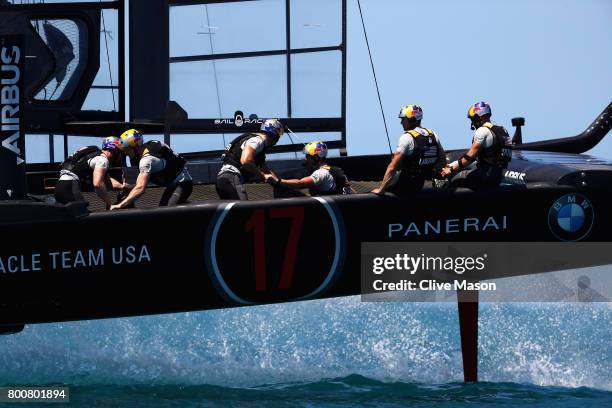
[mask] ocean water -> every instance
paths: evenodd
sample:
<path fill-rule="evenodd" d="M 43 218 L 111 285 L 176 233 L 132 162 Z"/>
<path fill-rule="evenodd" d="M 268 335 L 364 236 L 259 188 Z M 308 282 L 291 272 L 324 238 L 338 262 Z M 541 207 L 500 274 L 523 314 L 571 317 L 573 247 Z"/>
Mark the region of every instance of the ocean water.
<path fill-rule="evenodd" d="M 480 304 L 480 384 L 463 384 L 457 311 L 454 303 L 362 303 L 359 297 L 346 298 L 215 311 L 120 319 L 29 326 L 20 334 L 0 337 L 0 385 L 69 385 L 71 390 L 71 407 L 93 407 L 286 406 L 325 407 L 380 406 L 461 406 L 474 404 L 496 406 L 612 406 L 612 304 Z"/>

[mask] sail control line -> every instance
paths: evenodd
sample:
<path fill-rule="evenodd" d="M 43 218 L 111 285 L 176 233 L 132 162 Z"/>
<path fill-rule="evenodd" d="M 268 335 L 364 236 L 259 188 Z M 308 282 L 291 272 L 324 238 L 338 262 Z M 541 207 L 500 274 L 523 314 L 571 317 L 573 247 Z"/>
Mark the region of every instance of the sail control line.
<path fill-rule="evenodd" d="M 285 124 L 285 128 L 287 135 L 289 138 L 292 144 L 296 144 L 291 136 L 296 136 L 296 138 L 300 139 L 300 137 L 295 133 L 286 125 Z M 295 157 L 297 160 L 298 158 L 297 151 L 294 151 Z M 299 141 L 303 144 L 305 145 L 307 144 L 302 141 Z"/>
<path fill-rule="evenodd" d="M 393 150 L 391 144 L 387 125 L 383 107 L 375 70 L 373 59 L 371 52 L 364 20 L 361 5 L 359 0 L 357 2 L 361 19 L 364 35 L 371 65 L 373 75 L 377 92 L 381 113 L 384 126 L 388 143 L 390 154 L 393 155 Z"/>

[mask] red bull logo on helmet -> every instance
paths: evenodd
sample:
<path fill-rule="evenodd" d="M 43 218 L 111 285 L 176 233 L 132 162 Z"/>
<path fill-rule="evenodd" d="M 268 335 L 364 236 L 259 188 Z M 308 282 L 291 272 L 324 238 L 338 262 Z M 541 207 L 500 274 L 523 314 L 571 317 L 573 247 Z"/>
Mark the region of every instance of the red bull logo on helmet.
<path fill-rule="evenodd" d="M 423 112 L 420 106 L 412 104 L 404 106 L 403 106 L 400 111 L 399 117 L 402 118 L 421 120 L 423 115 Z"/>
<path fill-rule="evenodd" d="M 478 102 L 476 103 L 468 109 L 468 117 L 481 116 L 485 115 L 486 114 L 491 114 L 491 109 L 489 104 L 485 102 Z"/>
<path fill-rule="evenodd" d="M 328 150 L 327 146 L 324 142 L 318 141 L 314 142 L 311 142 L 307 144 L 304 148 L 304 152 L 306 155 L 313 156 L 326 157 L 327 155 L 327 150 Z"/>

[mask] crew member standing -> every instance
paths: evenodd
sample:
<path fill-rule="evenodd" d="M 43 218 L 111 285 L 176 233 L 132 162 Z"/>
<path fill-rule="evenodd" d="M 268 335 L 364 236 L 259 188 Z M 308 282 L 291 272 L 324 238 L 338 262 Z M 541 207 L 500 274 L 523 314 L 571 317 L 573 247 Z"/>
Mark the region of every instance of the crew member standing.
<path fill-rule="evenodd" d="M 186 160 L 180 155 L 172 151 L 170 147 L 163 143 L 155 140 L 144 143 L 142 134 L 137 130 L 131 129 L 121 134 L 121 141 L 124 152 L 130 156 L 131 162 L 138 162 L 139 174 L 134 187 L 127 196 L 118 204 L 111 206 L 111 210 L 126 208 L 136 201 L 146 190 L 148 183 L 151 182 L 159 186 L 166 187 L 158 206 L 172 206 L 185 203 L 193 191 L 193 180 L 186 167 Z"/>
<path fill-rule="evenodd" d="M 475 131 L 470 149 L 456 161 L 452 163 L 442 171 L 444 177 L 452 176 L 450 183 L 450 187 L 466 187 L 474 190 L 495 187 L 501 183 L 505 169 L 512 158 L 511 139 L 505 128 L 491 123 L 491 106 L 485 102 L 478 102 L 469 108 L 467 116 L 471 123 L 471 129 Z"/>
<path fill-rule="evenodd" d="M 248 199 L 244 184 L 245 180 L 255 179 L 262 181 L 266 181 L 266 175 L 272 174 L 266 163 L 266 151 L 277 143 L 284 132 L 284 125 L 277 119 L 267 119 L 260 127 L 260 132 L 243 134 L 234 139 L 227 147 L 222 159 L 223 163 L 216 180 L 216 191 L 221 199 L 242 200 Z"/>
<path fill-rule="evenodd" d="M 381 195 L 388 191 L 398 195 L 406 195 L 421 190 L 425 181 L 434 179 L 446 164 L 446 158 L 444 150 L 437 135 L 433 130 L 421 127 L 423 112 L 420 106 L 412 104 L 401 108 L 399 115 L 405 133 L 400 136 L 398 146 L 386 171 L 380 186 L 371 192 Z"/>
<path fill-rule="evenodd" d="M 88 185 L 92 185 L 98 197 L 103 200 L 108 210 L 112 204 L 112 199 L 107 189 L 107 184 L 115 190 L 121 190 L 129 186 L 119 181 L 109 175 L 109 169 L 112 163 L 117 163 L 121 157 L 120 138 L 110 136 L 103 141 L 101 149 L 96 146 L 89 146 L 81 148 L 63 161 L 60 172 L 60 177 L 56 185 L 54 193 L 57 202 L 63 204 L 76 201 L 84 201 L 81 189 Z"/>

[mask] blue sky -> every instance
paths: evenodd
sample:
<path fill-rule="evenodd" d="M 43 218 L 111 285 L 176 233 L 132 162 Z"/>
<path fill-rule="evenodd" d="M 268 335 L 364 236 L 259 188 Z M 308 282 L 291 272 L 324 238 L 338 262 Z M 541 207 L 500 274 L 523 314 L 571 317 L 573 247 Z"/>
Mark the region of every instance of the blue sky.
<path fill-rule="evenodd" d="M 589 124 L 612 99 L 612 0 L 545 0 L 531 1 L 527 0 L 474 2 L 447 0 L 408 2 L 400 0 L 361 0 L 392 144 L 396 143 L 401 131 L 397 115 L 401 105 L 419 103 L 424 109 L 424 125 L 437 131 L 446 148 L 460 148 L 469 146 L 471 135 L 465 112 L 470 104 L 484 99 L 492 105 L 494 121 L 511 129 L 510 117 L 525 116 L 524 140 L 530 141 L 578 134 Z M 349 155 L 387 153 L 388 147 L 358 12 L 356 0 L 348 0 L 347 129 Z M 327 29 L 336 18 L 336 11 L 329 0 L 294 0 L 294 9 L 318 3 L 317 8 L 298 26 L 311 33 Z M 253 24 L 259 30 L 275 31 L 270 22 L 275 18 L 260 19 L 255 12 L 246 13 L 252 18 L 211 13 L 210 26 L 233 24 Z M 313 85 L 302 89 L 312 101 L 311 109 L 319 108 L 335 98 L 335 94 Z M 191 135 L 173 139 L 173 144 L 179 151 L 200 150 L 202 143 Z M 206 99 L 200 94 L 193 94 L 183 104 L 196 106 L 200 103 L 216 104 L 214 88 L 204 86 Z M 612 140 L 607 138 L 589 153 L 612 160 Z M 29 142 L 29 161 L 44 157 L 43 138 Z M 88 101 L 109 105 L 108 91 L 98 91 L 106 94 L 106 98 L 93 97 Z M 212 39 L 218 48 L 222 45 L 223 26 Z M 96 82 L 107 80 L 109 72 L 103 64 Z M 107 14 L 107 28 L 117 34 L 111 14 Z M 189 17 L 183 16 L 174 27 L 189 26 Z M 199 31 L 206 30 L 202 14 L 197 17 Z M 73 140 L 69 146 L 71 150 L 88 141 Z M 111 59 L 116 60 L 116 46 L 111 42 Z M 188 43 L 184 47 L 197 49 L 200 45 Z M 229 38 L 230 52 L 237 41 Z M 273 88 L 272 96 L 284 92 Z M 274 34 L 266 33 L 263 38 L 274 38 Z M 210 146 L 220 148 L 221 140 Z M 201 36 L 203 45 L 209 37 Z M 269 110 L 274 110 L 274 103 L 269 103 Z M 307 134 L 304 139 L 318 138 Z M 269 3 L 279 0 L 264 0 Z"/>
<path fill-rule="evenodd" d="M 483 2 L 440 0 L 418 2 L 361 0 L 384 104 L 393 143 L 402 131 L 395 114 L 402 104 L 420 103 L 424 110 L 424 125 L 436 129 L 447 148 L 466 147 L 472 138 L 466 115 L 469 104 L 482 99 L 491 103 L 496 122 L 510 128 L 510 118 L 517 116 L 525 116 L 524 140 L 529 141 L 573 135 L 582 131 L 612 101 L 612 0 L 582 0 L 578 2 L 566 0 L 494 0 Z M 387 147 L 368 62 L 355 1 L 350 1 L 349 33 L 348 110 L 349 154 L 362 154 L 385 151 Z M 608 138 L 591 152 L 596 155 L 612 159 L 612 141 Z"/>

